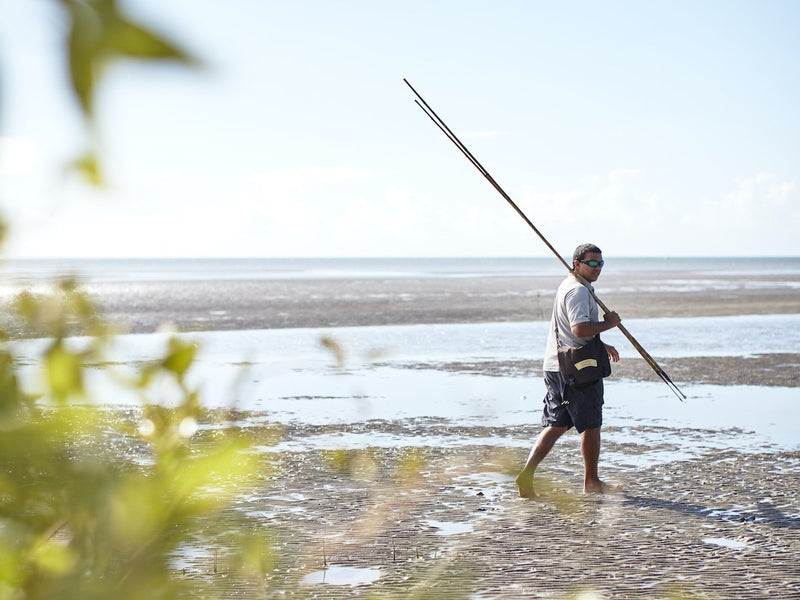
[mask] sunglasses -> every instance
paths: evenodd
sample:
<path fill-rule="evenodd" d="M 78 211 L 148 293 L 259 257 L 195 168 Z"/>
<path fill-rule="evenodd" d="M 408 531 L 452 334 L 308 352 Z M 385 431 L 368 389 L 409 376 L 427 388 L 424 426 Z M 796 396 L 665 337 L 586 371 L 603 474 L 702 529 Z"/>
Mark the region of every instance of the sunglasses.
<path fill-rule="evenodd" d="M 579 260 L 580 263 L 588 265 L 588 266 L 593 268 L 597 267 L 601 267 L 602 268 L 604 264 L 603 260 L 597 261 L 599 260 Z"/>

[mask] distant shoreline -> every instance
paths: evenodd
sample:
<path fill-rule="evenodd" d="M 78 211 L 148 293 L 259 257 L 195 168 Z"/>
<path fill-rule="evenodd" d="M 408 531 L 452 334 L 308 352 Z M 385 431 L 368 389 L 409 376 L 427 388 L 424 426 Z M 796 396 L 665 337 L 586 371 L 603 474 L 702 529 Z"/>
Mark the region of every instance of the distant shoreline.
<path fill-rule="evenodd" d="M 415 278 L 520 276 L 524 277 L 563 276 L 565 270 L 554 256 L 537 257 L 475 257 L 301 258 L 108 258 L 0 259 L 0 285 L 44 282 L 65 276 L 77 278 L 86 283 L 125 281 L 131 283 L 149 281 L 227 281 L 301 279 L 350 279 Z M 684 257 L 607 257 L 607 273 L 640 279 L 654 275 L 687 272 L 697 277 L 701 274 L 748 278 L 767 274 L 789 276 L 800 275 L 800 256 Z"/>
<path fill-rule="evenodd" d="M 198 331 L 462 323 L 546 321 L 550 316 L 553 294 L 563 275 L 548 276 L 470 276 L 458 277 L 326 278 L 248 279 L 220 280 L 189 279 L 169 281 L 109 281 L 83 284 L 103 315 L 130 333 L 149 333 L 168 323 L 180 331 Z M 646 277 L 604 274 L 595 286 L 601 300 L 625 319 L 638 318 L 721 316 L 800 313 L 800 272 L 787 276 L 751 275 L 742 280 L 728 276 L 684 271 L 657 271 Z M 27 337 L 8 313 L 13 294 L 7 292 L 0 314 L 0 325 L 11 337 Z"/>

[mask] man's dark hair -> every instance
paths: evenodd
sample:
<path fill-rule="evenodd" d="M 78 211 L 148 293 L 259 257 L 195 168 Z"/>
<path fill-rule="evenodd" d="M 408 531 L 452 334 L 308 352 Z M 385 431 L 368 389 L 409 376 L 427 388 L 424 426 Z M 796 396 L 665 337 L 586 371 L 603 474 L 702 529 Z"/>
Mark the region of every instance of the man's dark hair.
<path fill-rule="evenodd" d="M 573 260 L 584 260 L 586 253 L 595 253 L 602 254 L 601 249 L 595 245 L 590 243 L 586 243 L 578 246 L 575 250 L 573 254 Z"/>

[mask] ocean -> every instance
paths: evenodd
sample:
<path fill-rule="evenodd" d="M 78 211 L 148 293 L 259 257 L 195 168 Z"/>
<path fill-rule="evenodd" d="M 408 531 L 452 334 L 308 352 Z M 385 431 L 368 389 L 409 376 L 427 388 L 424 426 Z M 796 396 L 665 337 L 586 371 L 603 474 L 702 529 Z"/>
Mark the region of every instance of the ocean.
<path fill-rule="evenodd" d="M 86 282 L 129 281 L 231 280 L 343 278 L 442 277 L 543 276 L 563 273 L 563 266 L 553 257 L 451 257 L 447 258 L 202 258 L 180 259 L 165 258 L 153 259 L 7 259 L 0 262 L 0 279 L 5 283 L 41 282 L 64 276 L 75 276 Z M 792 276 L 800 274 L 800 257 L 624 257 L 607 259 L 606 271 L 613 271 L 615 275 L 662 274 L 681 272 L 743 278 L 754 275 Z"/>

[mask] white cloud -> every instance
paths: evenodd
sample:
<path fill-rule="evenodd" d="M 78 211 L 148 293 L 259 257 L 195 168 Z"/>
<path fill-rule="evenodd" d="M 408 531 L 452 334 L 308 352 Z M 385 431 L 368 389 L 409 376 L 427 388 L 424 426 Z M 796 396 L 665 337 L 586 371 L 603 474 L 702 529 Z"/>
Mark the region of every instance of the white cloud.
<path fill-rule="evenodd" d="M 278 170 L 244 177 L 166 171 L 142 177 L 103 194 L 60 188 L 61 194 L 52 211 L 15 222 L 12 254 L 20 256 L 170 256 L 222 256 L 541 255 L 550 252 L 513 211 L 490 191 L 470 186 L 426 195 L 402 187 L 371 170 L 352 166 L 315 167 Z M 645 171 L 619 168 L 599 178 L 584 178 L 548 194 L 526 187 L 517 203 L 560 254 L 568 255 L 576 244 L 589 240 L 599 244 L 609 256 L 640 255 L 800 254 L 796 232 L 800 230 L 800 200 L 796 184 L 769 172 L 743 178 L 715 194 L 689 195 L 662 188 Z"/>
<path fill-rule="evenodd" d="M 620 255 L 799 255 L 800 249 L 797 234 L 800 229 L 800 195 L 796 184 L 768 172 L 737 180 L 733 188 L 702 196 L 660 188 L 644 171 L 629 169 L 614 169 L 604 179 L 581 182 L 569 190 L 546 194 L 534 192 L 530 186 L 526 188 L 524 209 L 558 250 L 565 253 L 581 241 L 595 241 L 609 253 Z"/>
<path fill-rule="evenodd" d="M 763 172 L 750 177 L 741 178 L 735 182 L 733 189 L 716 197 L 703 198 L 684 219 L 685 226 L 697 229 L 699 224 L 704 224 L 702 233 L 719 247 L 735 255 L 800 255 L 800 247 L 797 234 L 800 229 L 800 194 L 794 182 L 785 180 L 776 174 Z"/>
<path fill-rule="evenodd" d="M 725 195 L 725 203 L 737 212 L 738 216 L 747 219 L 751 218 L 776 217 L 782 219 L 787 216 L 791 218 L 793 206 L 797 206 L 797 186 L 792 182 L 782 181 L 777 175 L 763 172 L 752 177 L 740 179 L 736 184 L 736 188 Z M 795 210 L 794 214 L 795 218 L 800 212 Z"/>
<path fill-rule="evenodd" d="M 45 218 L 15 219 L 9 251 L 18 256 L 159 256 L 316 255 L 339 254 L 341 243 L 371 230 L 378 237 L 384 216 L 382 207 L 370 200 L 372 192 L 364 186 L 376 177 L 371 170 L 350 166 L 281 169 L 244 178 L 171 169 L 144 173 L 101 193 L 84 188 L 77 191 L 61 186 L 59 202 Z M 396 213 L 405 209 L 401 200 L 392 201 Z"/>
<path fill-rule="evenodd" d="M 569 255 L 577 244 L 594 241 L 609 253 L 632 255 L 657 253 L 653 248 L 661 243 L 660 239 L 664 237 L 662 227 L 668 225 L 659 217 L 663 212 L 663 202 L 659 192 L 652 188 L 645 172 L 634 169 L 617 168 L 611 171 L 605 177 L 580 180 L 567 189 L 549 193 L 536 192 L 531 185 L 525 186 L 521 208 L 553 246 L 563 255 Z M 542 245 L 542 249 L 547 252 L 546 246 Z"/>

